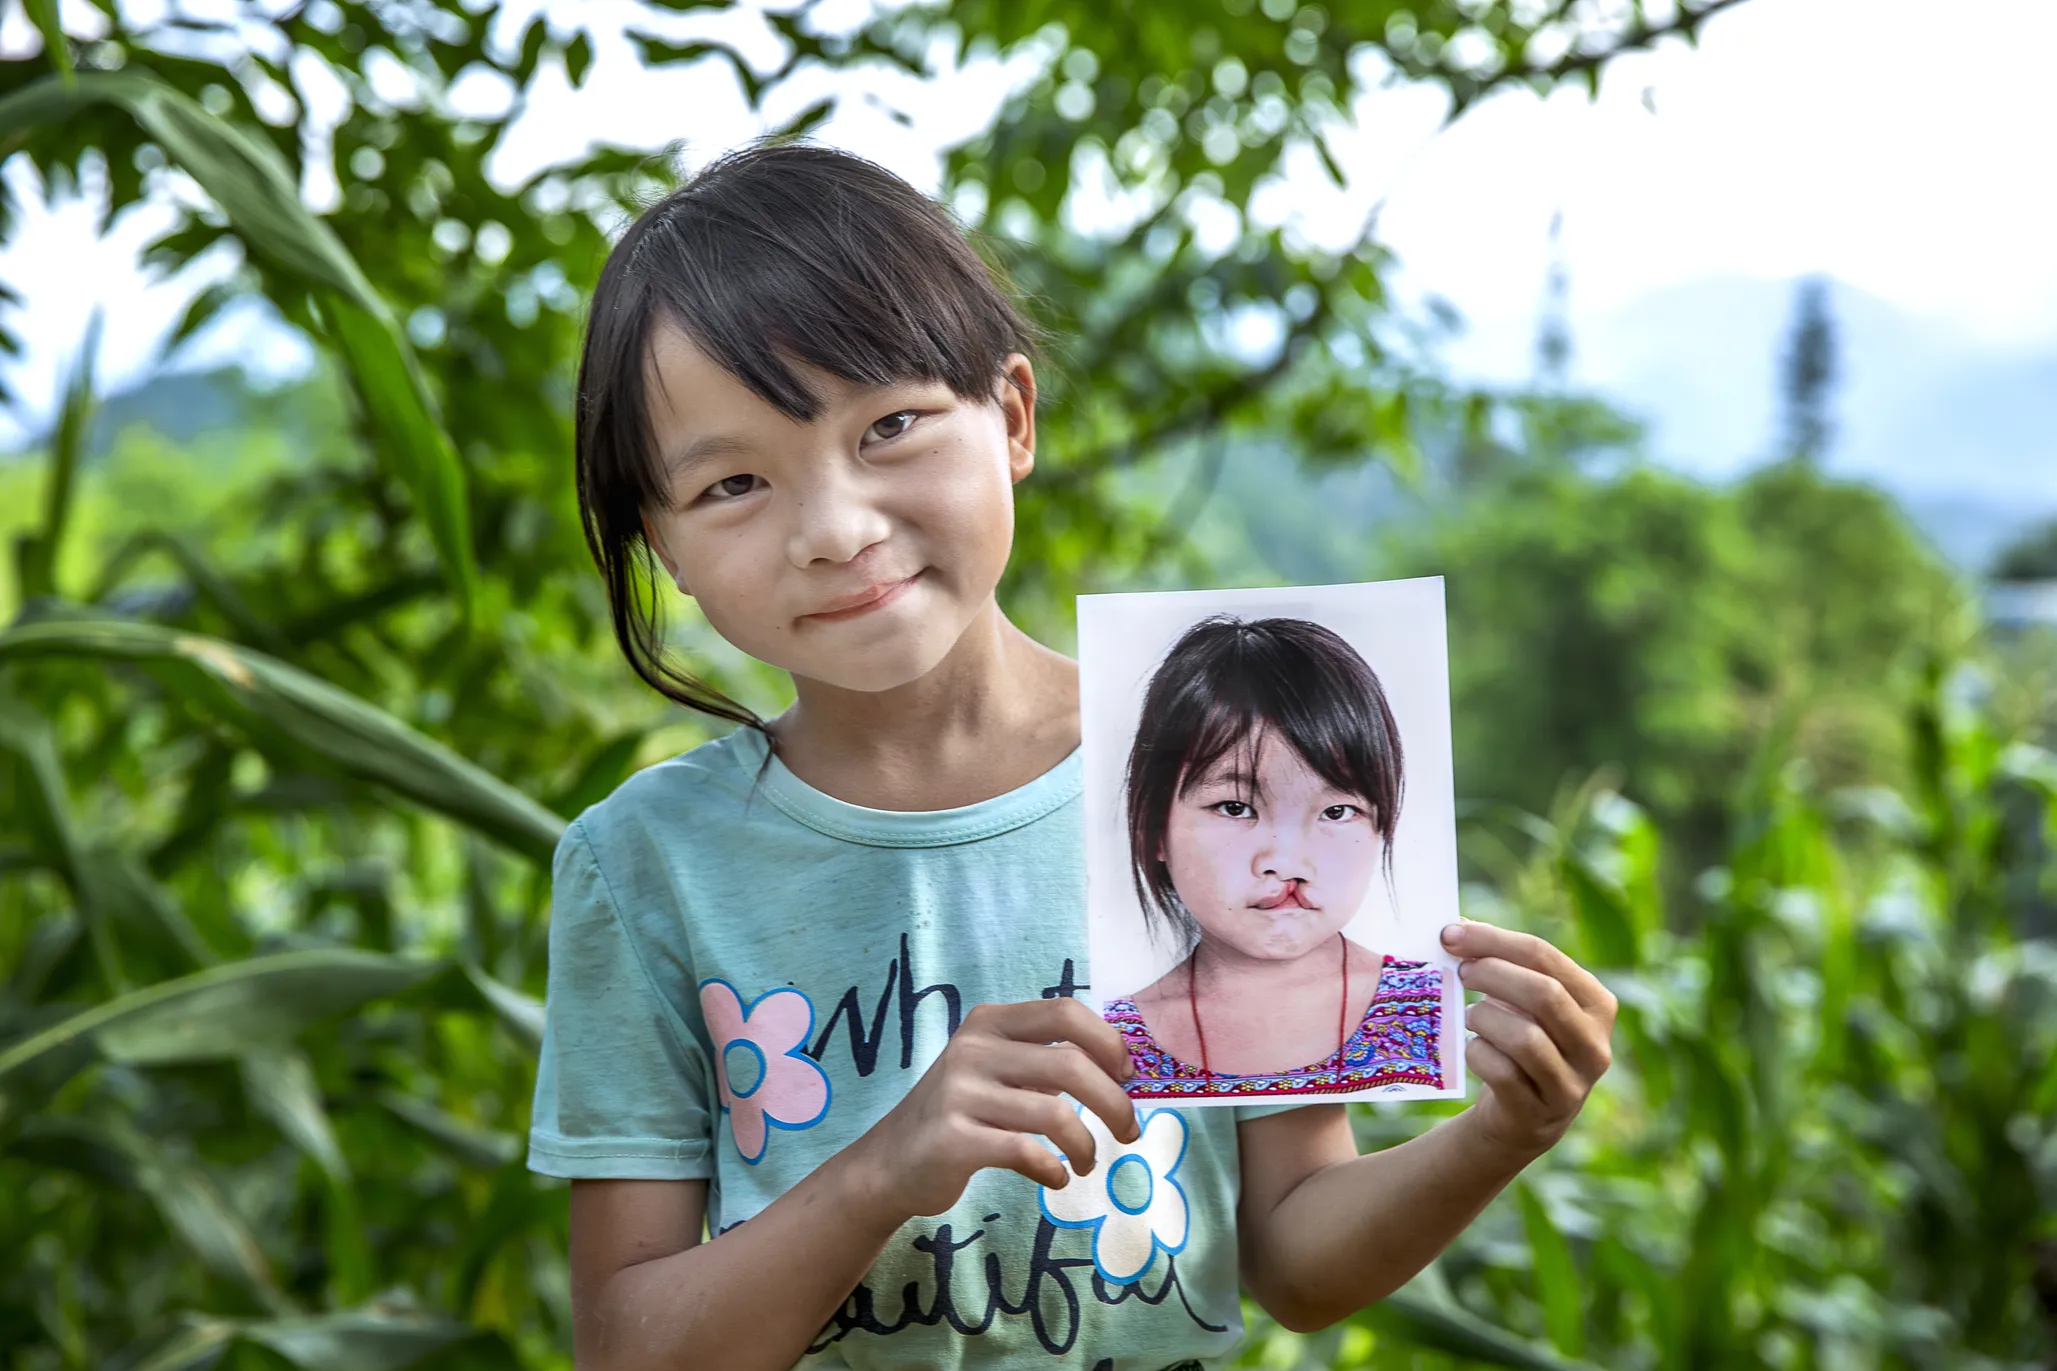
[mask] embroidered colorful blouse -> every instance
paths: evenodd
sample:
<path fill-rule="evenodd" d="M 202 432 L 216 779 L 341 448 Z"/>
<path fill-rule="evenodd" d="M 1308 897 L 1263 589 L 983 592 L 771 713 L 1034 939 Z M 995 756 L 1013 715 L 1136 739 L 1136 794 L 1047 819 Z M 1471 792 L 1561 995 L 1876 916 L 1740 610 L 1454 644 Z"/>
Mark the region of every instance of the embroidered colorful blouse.
<path fill-rule="evenodd" d="M 1442 969 L 1426 962 L 1401 960 L 1386 955 L 1373 999 L 1356 1031 L 1338 1053 L 1310 1065 L 1272 1073 L 1242 1075 L 1207 1071 L 1176 1058 L 1154 1040 L 1132 998 L 1109 1001 L 1102 1015 L 1122 1033 L 1137 1071 L 1125 1088 L 1137 1100 L 1175 1100 L 1202 1097 L 1245 1098 L 1286 1094 L 1351 1093 L 1398 1083 L 1443 1087 L 1438 1057 L 1443 992 Z"/>

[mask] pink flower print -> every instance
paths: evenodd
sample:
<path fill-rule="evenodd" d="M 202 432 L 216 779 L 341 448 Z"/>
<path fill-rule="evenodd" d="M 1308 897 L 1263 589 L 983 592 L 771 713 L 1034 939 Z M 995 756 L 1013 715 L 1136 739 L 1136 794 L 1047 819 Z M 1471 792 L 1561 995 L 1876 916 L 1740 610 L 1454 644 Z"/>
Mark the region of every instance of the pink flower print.
<path fill-rule="evenodd" d="M 735 988 L 717 977 L 701 984 L 699 993 L 704 1020 L 717 1052 L 719 1093 L 735 1145 L 746 1162 L 755 1165 L 766 1152 L 770 1128 L 800 1130 L 814 1126 L 826 1115 L 831 1097 L 826 1073 L 804 1052 L 815 1019 L 811 1002 L 802 992 L 788 988 L 773 989 L 745 1005 Z"/>

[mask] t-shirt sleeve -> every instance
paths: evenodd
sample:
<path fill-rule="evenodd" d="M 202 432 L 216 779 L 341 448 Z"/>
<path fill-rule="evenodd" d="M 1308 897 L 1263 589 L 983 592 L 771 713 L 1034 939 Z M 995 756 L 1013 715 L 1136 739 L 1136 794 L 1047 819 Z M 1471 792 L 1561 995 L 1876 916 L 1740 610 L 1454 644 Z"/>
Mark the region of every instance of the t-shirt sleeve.
<path fill-rule="evenodd" d="M 568 827 L 555 853 L 544 1025 L 526 1165 L 541 1174 L 567 1178 L 696 1179 L 712 1176 L 712 1118 L 707 1093 L 706 1053 L 659 990 L 615 900 L 582 821 Z"/>

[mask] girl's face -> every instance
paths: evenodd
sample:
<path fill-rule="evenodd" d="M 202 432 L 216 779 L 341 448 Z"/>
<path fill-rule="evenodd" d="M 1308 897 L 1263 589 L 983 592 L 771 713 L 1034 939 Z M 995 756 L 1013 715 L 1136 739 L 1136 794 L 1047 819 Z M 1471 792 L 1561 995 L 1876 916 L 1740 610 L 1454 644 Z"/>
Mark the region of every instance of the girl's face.
<path fill-rule="evenodd" d="M 741 650 L 803 678 L 858 691 L 883 691 L 915 681 L 935 668 L 989 604 L 1010 552 L 1013 529 L 1012 488 L 1033 466 L 1033 378 L 1025 357 L 1011 356 L 1006 370 L 1029 391 L 1025 397 L 1002 377 L 992 403 L 970 404 L 941 383 L 915 382 L 871 389 L 802 365 L 795 366 L 826 403 L 812 423 L 794 422 L 749 390 L 672 326 L 656 333 L 649 376 L 651 421 L 670 506 L 644 515 L 650 542 L 681 591 L 695 597 L 710 626 Z"/>
<path fill-rule="evenodd" d="M 1164 853 L 1173 886 L 1214 951 L 1260 960 L 1294 959 L 1319 948 L 1355 916 L 1369 888 L 1381 844 L 1365 797 L 1334 789 L 1273 731 L 1258 737 L 1254 775 L 1248 773 L 1250 759 L 1233 749 L 1171 806 Z"/>

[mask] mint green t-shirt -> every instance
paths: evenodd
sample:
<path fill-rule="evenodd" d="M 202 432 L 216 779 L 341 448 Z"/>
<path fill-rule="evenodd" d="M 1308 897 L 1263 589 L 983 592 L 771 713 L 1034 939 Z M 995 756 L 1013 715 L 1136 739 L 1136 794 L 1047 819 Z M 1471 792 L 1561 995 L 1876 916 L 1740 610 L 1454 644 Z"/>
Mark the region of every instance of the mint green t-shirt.
<path fill-rule="evenodd" d="M 556 854 L 545 1029 L 527 1162 L 534 1171 L 564 1178 L 706 1179 L 711 1233 L 746 1222 L 889 1111 L 927 1068 L 970 1007 L 1086 992 L 1080 755 L 1015 791 L 960 809 L 914 813 L 862 809 L 813 789 L 773 758 L 756 730 L 741 730 L 637 774 L 570 826 Z M 904 1224 L 799 1364 L 804 1367 L 935 1368 L 1074 1366 L 1099 1371 L 1149 1371 L 1224 1357 L 1241 1338 L 1234 1219 L 1238 1190 L 1237 1121 L 1277 1107 L 1142 1110 L 1143 1137 L 1124 1149 L 1087 1113 L 1101 1151 L 1094 1172 L 1052 1192 L 1011 1171 L 980 1171 L 953 1210 Z"/>

